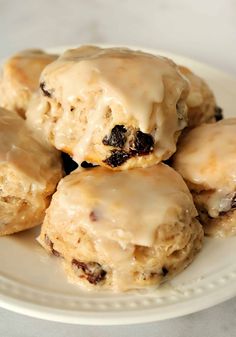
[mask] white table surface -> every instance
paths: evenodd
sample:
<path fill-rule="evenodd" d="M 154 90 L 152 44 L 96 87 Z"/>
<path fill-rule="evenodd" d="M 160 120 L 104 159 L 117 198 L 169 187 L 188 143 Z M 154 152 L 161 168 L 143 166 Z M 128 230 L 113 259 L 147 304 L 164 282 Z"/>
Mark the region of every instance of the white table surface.
<path fill-rule="evenodd" d="M 166 50 L 194 58 L 222 69 L 236 76 L 236 0 L 111 0 L 6 0 L 0 0 L 0 59 L 4 58 L 21 49 L 32 47 L 49 47 L 63 45 L 74 45 L 84 43 L 93 43 L 128 44 Z M 156 323 L 128 326 L 110 327 L 98 327 L 76 326 L 38 320 L 23 316 L 0 309 L 0 337 L 6 337 L 72 337 L 77 336 L 116 337 L 120 336 L 151 337 L 157 336 L 170 337 L 195 337 L 199 336 L 216 337 L 236 337 L 236 298 L 210 309 L 184 317 Z"/>

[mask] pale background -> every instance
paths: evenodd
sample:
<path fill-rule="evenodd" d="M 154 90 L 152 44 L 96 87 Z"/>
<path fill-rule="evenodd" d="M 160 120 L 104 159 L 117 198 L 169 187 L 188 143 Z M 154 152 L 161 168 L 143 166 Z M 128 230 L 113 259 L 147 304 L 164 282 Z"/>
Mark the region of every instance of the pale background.
<path fill-rule="evenodd" d="M 49 47 L 61 45 L 74 45 L 82 43 L 94 43 L 127 44 L 155 48 L 173 52 L 194 58 L 222 69 L 236 76 L 236 0 L 107 0 L 40 0 L 36 1 L 24 0 L 0 0 L 0 59 L 5 58 L 17 50 L 32 47 Z M 26 317 L 0 309 L 0 337 L 73 337 L 77 336 L 90 337 L 116 337 L 120 336 L 151 337 L 196 337 L 200 336 L 215 337 L 236 337 L 236 298 L 213 308 L 181 318 L 156 323 L 131 326 L 113 327 L 95 327 L 75 326 L 43 321 Z"/>

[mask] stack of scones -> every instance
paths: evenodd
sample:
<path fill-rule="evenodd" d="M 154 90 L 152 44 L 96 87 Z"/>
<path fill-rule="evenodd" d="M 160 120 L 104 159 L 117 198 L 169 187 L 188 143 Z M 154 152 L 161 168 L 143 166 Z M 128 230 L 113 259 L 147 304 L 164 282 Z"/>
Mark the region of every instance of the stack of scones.
<path fill-rule="evenodd" d="M 117 291 L 156 287 L 186 268 L 193 260 L 202 247 L 204 234 L 214 236 L 227 236 L 236 234 L 236 179 L 236 141 L 234 136 L 236 131 L 236 120 L 232 119 L 217 122 L 222 116 L 221 109 L 217 107 L 213 93 L 205 82 L 185 67 L 177 65 L 168 58 L 123 48 L 100 48 L 91 45 L 65 51 L 61 56 L 47 54 L 39 50 L 22 52 L 12 57 L 3 67 L 0 82 L 0 131 L 1 135 L 0 154 L 1 161 L 0 188 L 0 235 L 11 234 L 43 223 L 38 241 L 48 252 L 60 258 L 69 280 L 87 289 L 106 289 Z"/>

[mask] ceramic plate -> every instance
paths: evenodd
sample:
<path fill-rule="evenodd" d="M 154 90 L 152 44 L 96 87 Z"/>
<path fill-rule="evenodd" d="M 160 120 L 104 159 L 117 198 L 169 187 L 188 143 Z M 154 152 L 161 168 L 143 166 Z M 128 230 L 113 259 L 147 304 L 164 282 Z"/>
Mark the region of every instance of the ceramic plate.
<path fill-rule="evenodd" d="M 68 283 L 58 260 L 54 257 L 49 257 L 35 240 L 39 229 L 35 229 L 7 237 L 0 238 L 0 306 L 24 314 L 44 319 L 70 323 L 96 325 L 127 324 L 156 321 L 192 313 L 209 307 L 226 300 L 236 295 L 236 237 L 222 240 L 218 239 L 206 239 L 202 250 L 193 263 L 183 272 L 172 281 L 158 289 L 143 293 L 135 293 L 115 294 L 104 292 L 95 293 L 82 291 L 77 287 Z M 236 92 L 236 80 L 223 72 L 206 65 L 196 62 L 187 58 L 159 51 L 147 50 L 149 52 L 169 56 L 178 63 L 185 65 L 204 78 L 214 90 L 219 106 L 223 107 L 225 117 L 233 116 L 235 110 Z M 61 52 L 65 48 L 55 48 L 52 52 Z"/>

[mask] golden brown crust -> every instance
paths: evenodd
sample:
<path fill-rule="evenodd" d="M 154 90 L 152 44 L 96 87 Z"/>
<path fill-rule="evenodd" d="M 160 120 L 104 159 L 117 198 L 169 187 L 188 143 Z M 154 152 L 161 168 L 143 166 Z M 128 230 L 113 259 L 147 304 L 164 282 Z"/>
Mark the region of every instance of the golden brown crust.
<path fill-rule="evenodd" d="M 181 225 L 177 224 L 173 227 L 168 227 L 168 225 L 164 225 L 159 228 L 156 235 L 157 239 L 153 247 L 149 248 L 135 245 L 134 260 L 135 266 L 131 275 L 133 284 L 130 284 L 130 289 L 136 289 L 151 286 L 157 286 L 173 277 L 187 267 L 202 248 L 203 236 L 203 232 L 202 227 L 196 219 L 189 225 Z M 112 289 L 114 285 L 113 282 L 113 268 L 107 264 L 106 260 L 102 259 L 94 246 L 94 239 L 82 230 L 76 232 L 76 239 L 71 232 L 66 235 L 57 231 L 55 226 L 49 222 L 50 217 L 48 216 L 47 220 L 43 225 L 39 240 L 40 244 L 51 254 L 61 257 L 65 270 L 70 281 L 79 285 L 93 290 L 106 289 Z M 85 264 L 93 262 L 99 265 L 106 275 L 100 282 L 90 282 L 86 277 L 82 271 L 75 268 L 73 259 Z M 128 284 L 126 290 L 130 290 Z"/>
<path fill-rule="evenodd" d="M 6 109 L 15 111 L 24 118 L 25 116 L 25 112 L 27 108 L 32 95 L 39 87 L 39 78 L 42 71 L 45 67 L 47 65 L 56 59 L 58 55 L 53 55 L 47 54 L 40 50 L 27 50 L 19 53 L 13 56 L 3 65 L 2 74 L 0 81 L 0 105 Z"/>
<path fill-rule="evenodd" d="M 223 238 L 236 235 L 236 212 L 234 204 L 231 199 L 226 211 L 216 212 L 219 214 L 214 217 L 211 217 L 207 208 L 209 204 L 209 200 L 216 195 L 216 190 L 206 190 L 198 191 L 198 193 L 195 189 L 192 193 L 194 202 L 198 210 L 200 223 L 203 225 L 204 232 L 206 236 L 217 237 Z M 223 197 L 220 204 L 223 204 Z M 232 206 L 233 203 L 233 208 Z"/>
<path fill-rule="evenodd" d="M 1 135 L 0 154 L 0 236 L 20 231 L 37 225 L 41 223 L 45 215 L 45 211 L 49 204 L 51 196 L 54 192 L 57 184 L 63 174 L 60 156 L 57 150 L 42 145 L 34 139 L 31 133 L 27 128 L 24 120 L 15 113 L 1 108 L 0 111 L 0 131 Z"/>
<path fill-rule="evenodd" d="M 182 75 L 184 75 L 189 81 L 190 86 L 190 90 L 189 94 L 187 98 L 188 114 L 189 119 L 188 124 L 189 127 L 194 127 L 203 123 L 208 123 L 215 122 L 215 111 L 216 103 L 215 98 L 213 93 L 205 81 L 201 78 L 192 72 L 191 70 L 184 66 L 179 66 L 179 69 Z"/>

